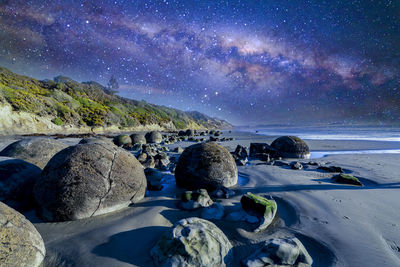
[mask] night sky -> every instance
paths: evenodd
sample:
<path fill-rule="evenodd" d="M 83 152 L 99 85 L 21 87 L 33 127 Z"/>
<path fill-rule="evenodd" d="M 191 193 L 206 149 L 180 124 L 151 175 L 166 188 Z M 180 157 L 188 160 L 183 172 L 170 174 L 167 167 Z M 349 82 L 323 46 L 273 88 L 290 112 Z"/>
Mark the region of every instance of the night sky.
<path fill-rule="evenodd" d="M 95 80 L 105 85 L 113 74 L 120 84 L 119 95 L 185 110 L 195 110 L 224 119 L 237 125 L 283 123 L 335 122 L 339 123 L 400 121 L 400 1 L 372 1 L 366 0 L 321 1 L 274 0 L 252 1 L 169 1 L 120 1 L 0 0 L 0 65 L 19 73 L 42 79 L 65 75 L 79 81 Z"/>

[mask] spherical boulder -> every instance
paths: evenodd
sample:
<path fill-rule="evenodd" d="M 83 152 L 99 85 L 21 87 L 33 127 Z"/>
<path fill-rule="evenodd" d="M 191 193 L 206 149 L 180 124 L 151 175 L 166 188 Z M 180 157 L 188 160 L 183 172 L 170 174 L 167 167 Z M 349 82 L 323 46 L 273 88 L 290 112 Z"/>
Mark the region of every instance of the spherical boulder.
<path fill-rule="evenodd" d="M 160 143 L 162 140 L 162 136 L 160 132 L 156 131 L 153 131 L 146 133 L 145 137 L 148 144 L 149 143 Z"/>
<path fill-rule="evenodd" d="M 113 145 L 95 143 L 93 144 L 83 144 L 70 147 L 58 153 L 51 159 L 42 172 L 34 187 L 34 194 L 37 204 L 37 214 L 46 221 L 64 221 L 81 219 L 111 212 L 125 207 L 143 198 L 146 190 L 146 178 L 142 166 L 133 155 L 123 149 Z"/>
<path fill-rule="evenodd" d="M 277 150 L 280 156 L 286 158 L 309 158 L 310 156 L 310 151 L 308 145 L 303 140 L 298 137 L 294 136 L 283 136 L 276 139 L 272 142 L 271 147 Z"/>
<path fill-rule="evenodd" d="M 33 225 L 21 214 L 4 204 L 0 202 L 0 252 L 1 266 L 41 266 L 46 252 L 43 239 Z"/>
<path fill-rule="evenodd" d="M 4 157 L 0 157 L 0 201 L 10 206 L 15 209 L 22 211 L 33 207 L 33 198 L 32 191 L 36 180 L 40 175 L 42 170 L 38 166 L 19 159 Z"/>
<path fill-rule="evenodd" d="M 119 135 L 115 137 L 114 137 L 113 141 L 115 145 L 120 146 L 129 145 L 127 144 L 132 144 L 132 141 L 130 136 L 128 135 L 122 134 L 120 135 Z"/>
<path fill-rule="evenodd" d="M 166 232 L 160 239 L 156 245 L 151 251 L 151 255 L 156 266 L 184 266 L 188 267 L 195 266 L 230 266 L 233 262 L 232 245 L 225 235 L 216 225 L 209 221 L 199 218 L 193 217 L 180 220 L 175 224 L 173 228 Z"/>
<path fill-rule="evenodd" d="M 144 135 L 139 133 L 133 133 L 135 134 L 131 134 L 130 137 L 132 141 L 132 144 L 147 144 L 146 139 Z"/>
<path fill-rule="evenodd" d="M 69 146 L 61 142 L 50 138 L 30 138 L 17 141 L 9 145 L 4 149 L 0 152 L 0 156 L 10 157 L 15 158 L 21 159 L 36 165 L 42 169 L 52 157 L 58 152 Z"/>
<path fill-rule="evenodd" d="M 215 143 L 200 143 L 187 147 L 181 155 L 178 162 L 175 172 L 175 177 L 177 185 L 188 189 L 199 189 L 204 188 L 212 190 L 219 186 L 224 186 L 229 187 L 235 185 L 238 179 L 238 173 L 235 161 L 233 157 L 226 148 Z"/>

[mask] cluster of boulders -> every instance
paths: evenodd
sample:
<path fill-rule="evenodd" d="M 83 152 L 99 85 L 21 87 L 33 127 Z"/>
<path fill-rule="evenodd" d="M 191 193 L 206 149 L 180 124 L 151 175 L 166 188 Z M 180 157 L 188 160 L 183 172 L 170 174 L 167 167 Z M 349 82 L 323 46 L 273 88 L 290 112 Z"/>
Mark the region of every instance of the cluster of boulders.
<path fill-rule="evenodd" d="M 271 145 L 255 143 L 250 144 L 250 151 L 245 147 L 239 145 L 232 154 L 224 147 L 212 141 L 231 140 L 231 138 L 220 138 L 222 131 L 199 131 L 189 130 L 164 134 L 154 131 L 143 134 L 139 133 L 128 135 L 123 134 L 111 137 L 92 136 L 84 138 L 77 145 L 68 146 L 61 142 L 50 138 L 30 138 L 13 143 L 0 152 L 0 177 L 0 202 L 0 209 L 1 231 L 0 240 L 5 244 L 1 249 L 2 258 L 6 262 L 15 263 L 19 266 L 39 266 L 43 261 L 45 254 L 43 241 L 33 225 L 20 214 L 7 205 L 19 210 L 26 210 L 35 207 L 38 217 L 45 221 L 54 222 L 76 220 L 95 216 L 122 209 L 144 198 L 146 190 L 162 190 L 163 175 L 170 172 L 175 174 L 176 186 L 186 189 L 181 195 L 178 207 L 187 211 L 198 210 L 200 218 L 194 217 L 181 220 L 163 235 L 151 252 L 155 264 L 166 266 L 222 266 L 231 265 L 233 258 L 232 246 L 229 240 L 217 226 L 208 220 L 219 220 L 223 218 L 232 221 L 244 221 L 256 225 L 254 232 L 263 231 L 269 227 L 276 216 L 278 205 L 272 198 L 248 193 L 240 198 L 241 209 L 227 214 L 218 198 L 230 198 L 237 193 L 230 188 L 238 183 L 238 174 L 237 165 L 246 165 L 250 157 L 271 162 L 279 162 L 278 158 L 286 155 L 304 157 L 307 153 L 306 146 L 296 138 L 290 137 L 275 140 Z M 267 241 L 261 249 L 242 262 L 243 266 L 274 265 L 309 265 L 313 262 L 299 240 L 293 239 L 274 239 Z M 166 145 L 180 141 L 192 141 L 201 142 L 185 148 L 177 147 L 171 152 Z M 349 180 L 356 184 L 356 178 L 341 174 L 334 180 L 340 183 Z M 297 161 L 292 168 L 301 169 L 303 164 Z M 206 135 L 210 136 L 207 143 Z"/>

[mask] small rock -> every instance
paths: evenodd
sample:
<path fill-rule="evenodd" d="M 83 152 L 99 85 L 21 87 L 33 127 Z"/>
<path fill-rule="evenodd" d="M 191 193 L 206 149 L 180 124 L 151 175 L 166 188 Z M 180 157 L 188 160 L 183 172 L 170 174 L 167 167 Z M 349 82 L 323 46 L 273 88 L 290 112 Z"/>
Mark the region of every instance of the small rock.
<path fill-rule="evenodd" d="M 299 162 L 298 161 L 296 162 L 292 162 L 290 165 L 291 169 L 295 170 L 299 170 L 303 169 L 303 165 Z"/>
<path fill-rule="evenodd" d="M 192 210 L 204 207 L 208 207 L 212 205 L 214 203 L 213 202 L 209 196 L 207 190 L 203 189 L 198 189 L 200 190 L 192 191 L 187 191 L 181 194 L 181 202 L 179 203 L 179 207 L 186 210 Z"/>
<path fill-rule="evenodd" d="M 341 167 L 335 166 L 319 166 L 317 169 L 326 171 L 332 173 L 343 173 L 343 169 Z"/>

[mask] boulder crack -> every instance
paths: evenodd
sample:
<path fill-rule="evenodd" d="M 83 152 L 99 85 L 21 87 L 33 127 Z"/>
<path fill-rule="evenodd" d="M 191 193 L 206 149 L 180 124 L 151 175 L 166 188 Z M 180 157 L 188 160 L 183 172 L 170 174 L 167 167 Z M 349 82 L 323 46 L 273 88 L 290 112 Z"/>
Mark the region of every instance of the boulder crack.
<path fill-rule="evenodd" d="M 111 191 L 112 187 L 113 179 L 112 181 L 111 176 L 113 168 L 117 154 L 117 151 L 115 151 L 113 155 L 113 159 L 112 160 L 110 169 L 108 175 L 104 176 L 107 180 L 108 184 L 108 187 L 106 192 L 99 200 L 99 202 L 96 208 L 93 213 L 92 213 L 90 217 L 95 216 L 93 215 L 97 212 L 105 198 L 108 196 Z"/>

